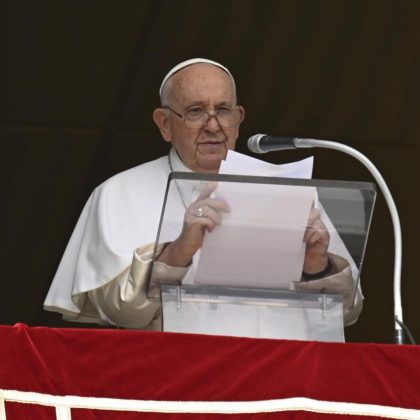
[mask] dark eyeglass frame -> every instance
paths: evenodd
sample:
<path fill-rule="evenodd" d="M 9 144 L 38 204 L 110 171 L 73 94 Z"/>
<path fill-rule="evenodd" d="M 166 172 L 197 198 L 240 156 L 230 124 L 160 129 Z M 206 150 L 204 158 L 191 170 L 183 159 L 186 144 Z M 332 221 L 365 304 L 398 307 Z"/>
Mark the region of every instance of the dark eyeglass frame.
<path fill-rule="evenodd" d="M 193 129 L 198 129 L 206 126 L 211 118 L 214 117 L 217 121 L 220 127 L 226 128 L 230 128 L 235 126 L 235 124 L 227 126 L 223 125 L 220 121 L 218 117 L 218 109 L 213 113 L 207 112 L 209 111 L 204 111 L 203 115 L 207 115 L 203 122 L 201 126 L 191 127 L 187 124 L 193 123 L 200 120 L 200 118 L 196 120 L 187 119 L 187 114 L 182 114 L 176 111 L 169 106 L 165 104 L 162 108 L 168 109 L 184 121 L 185 127 Z M 241 116 L 237 124 L 241 123 L 244 115 L 240 107 L 236 105 L 236 109 L 231 109 L 231 111 L 238 111 Z"/>

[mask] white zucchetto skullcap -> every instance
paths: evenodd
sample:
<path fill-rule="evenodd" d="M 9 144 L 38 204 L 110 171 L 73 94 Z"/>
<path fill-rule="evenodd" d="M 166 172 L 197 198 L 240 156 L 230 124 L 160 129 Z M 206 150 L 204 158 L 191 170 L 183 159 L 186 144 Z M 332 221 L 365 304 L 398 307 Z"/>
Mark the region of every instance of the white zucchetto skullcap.
<path fill-rule="evenodd" d="M 235 86 L 235 82 L 233 76 L 227 68 L 221 64 L 211 60 L 202 58 L 193 58 L 195 59 L 190 59 L 182 62 L 177 65 L 170 70 L 164 78 L 162 82 L 159 91 L 160 98 L 162 96 L 162 92 L 165 85 L 168 79 L 174 74 L 184 68 L 193 64 L 200 63 L 210 64 L 220 68 L 226 72 L 230 77 L 234 86 Z"/>

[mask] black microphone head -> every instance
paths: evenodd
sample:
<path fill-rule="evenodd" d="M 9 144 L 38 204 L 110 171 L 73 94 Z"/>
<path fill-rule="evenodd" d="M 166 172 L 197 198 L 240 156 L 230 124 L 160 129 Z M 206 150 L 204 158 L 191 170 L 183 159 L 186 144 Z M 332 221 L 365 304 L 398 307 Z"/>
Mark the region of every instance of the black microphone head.
<path fill-rule="evenodd" d="M 249 138 L 247 144 L 248 148 L 251 152 L 259 154 L 264 153 L 266 152 L 260 148 L 259 143 L 262 138 L 268 135 L 264 134 L 255 134 Z"/>

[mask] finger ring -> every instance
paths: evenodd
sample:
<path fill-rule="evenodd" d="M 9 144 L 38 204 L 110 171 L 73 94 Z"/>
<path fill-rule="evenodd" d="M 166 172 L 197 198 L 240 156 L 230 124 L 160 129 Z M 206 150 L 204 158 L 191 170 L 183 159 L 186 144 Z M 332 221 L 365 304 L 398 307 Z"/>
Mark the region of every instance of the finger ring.
<path fill-rule="evenodd" d="M 200 207 L 196 209 L 194 215 L 197 217 L 202 217 L 203 215 L 203 209 L 204 208 Z"/>

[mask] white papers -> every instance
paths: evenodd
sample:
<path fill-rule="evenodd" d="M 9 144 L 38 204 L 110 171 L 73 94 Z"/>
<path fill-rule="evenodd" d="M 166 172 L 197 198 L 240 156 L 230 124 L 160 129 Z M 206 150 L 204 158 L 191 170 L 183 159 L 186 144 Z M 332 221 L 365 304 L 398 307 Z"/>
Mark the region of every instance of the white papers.
<path fill-rule="evenodd" d="M 193 283 L 230 286 L 289 289 L 292 282 L 300 280 L 305 249 L 303 237 L 307 224 L 308 217 L 315 199 L 315 188 L 278 185 L 220 182 L 215 196 L 229 203 L 231 212 L 222 214 L 222 223 L 210 234 L 206 234 Z M 313 162 L 312 158 L 286 165 L 274 165 L 234 152 L 229 152 L 227 160 L 222 163 L 220 173 L 228 174 L 307 178 L 311 176 Z"/>
<path fill-rule="evenodd" d="M 305 179 L 309 179 L 312 177 L 313 163 L 313 156 L 299 161 L 280 165 L 268 163 L 264 161 L 230 150 L 229 149 L 226 159 L 222 163 L 218 174 L 229 174 L 240 175 L 259 176 L 292 178 Z"/>

